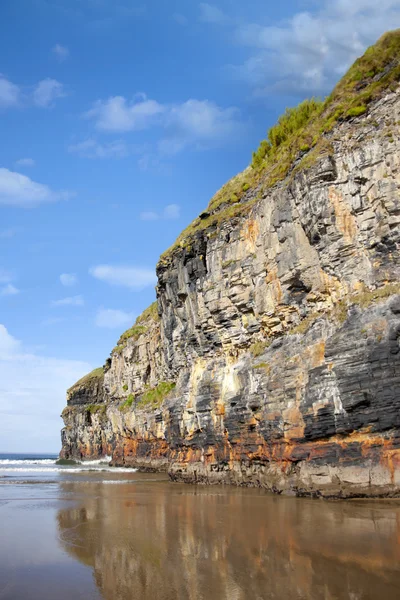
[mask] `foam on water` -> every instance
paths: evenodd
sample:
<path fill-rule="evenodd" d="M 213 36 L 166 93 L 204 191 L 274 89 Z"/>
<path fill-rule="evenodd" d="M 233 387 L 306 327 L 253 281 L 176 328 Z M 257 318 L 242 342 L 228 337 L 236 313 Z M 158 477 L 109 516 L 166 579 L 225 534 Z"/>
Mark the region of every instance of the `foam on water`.
<path fill-rule="evenodd" d="M 10 467 L 2 469 L 0 466 L 0 472 L 4 472 L 8 473 L 13 472 L 21 472 L 25 473 L 32 472 L 42 472 L 46 473 L 53 472 L 66 473 L 93 472 L 110 472 L 115 473 L 122 472 L 124 473 L 135 472 L 138 470 L 134 468 L 114 467 L 104 467 L 94 468 L 93 469 L 94 465 L 86 467 L 49 467 L 45 468 L 35 467 L 29 467 L 25 468 L 19 467 Z"/>
<path fill-rule="evenodd" d="M 4 481 L 4 477 L 14 477 L 18 473 L 31 474 L 42 473 L 49 474 L 53 473 L 64 474 L 73 474 L 93 472 L 99 472 L 119 474 L 122 473 L 133 473 L 138 470 L 134 468 L 126 468 L 110 467 L 108 463 L 112 460 L 110 456 L 105 456 L 99 459 L 84 461 L 72 461 L 66 464 L 58 464 L 58 457 L 55 456 L 51 458 L 47 457 L 20 455 L 22 456 L 10 455 L 8 457 L 2 455 L 0 459 L 0 478 Z"/>
<path fill-rule="evenodd" d="M 56 461 L 55 459 L 0 459 L 0 469 L 2 465 L 26 464 L 49 465 L 54 465 Z"/>

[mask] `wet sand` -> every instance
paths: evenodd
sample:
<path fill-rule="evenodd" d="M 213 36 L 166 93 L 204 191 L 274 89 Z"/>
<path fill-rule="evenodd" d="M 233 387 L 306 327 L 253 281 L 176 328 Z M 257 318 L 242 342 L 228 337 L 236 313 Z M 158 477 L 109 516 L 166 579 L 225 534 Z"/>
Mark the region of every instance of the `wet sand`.
<path fill-rule="evenodd" d="M 259 490 L 224 487 L 198 487 L 170 483 L 164 476 L 134 473 L 89 473 L 72 475 L 59 475 L 52 479 L 2 480 L 0 486 L 0 600 L 69 600 L 73 599 L 142 600 L 257 600 L 271 599 L 354 600 L 374 599 L 397 600 L 400 596 L 400 501 L 357 501 L 333 502 L 273 496 Z"/>

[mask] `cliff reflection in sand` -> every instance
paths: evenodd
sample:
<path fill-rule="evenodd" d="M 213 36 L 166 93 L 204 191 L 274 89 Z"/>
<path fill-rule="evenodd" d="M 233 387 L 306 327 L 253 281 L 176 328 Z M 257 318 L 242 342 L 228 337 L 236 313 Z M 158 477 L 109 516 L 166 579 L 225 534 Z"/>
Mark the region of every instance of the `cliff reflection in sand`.
<path fill-rule="evenodd" d="M 154 600 L 253 600 L 298 598 L 327 599 L 397 599 L 400 585 L 400 510 L 395 504 L 353 502 L 331 503 L 292 498 L 272 497 L 260 491 L 225 488 L 196 488 L 170 484 L 166 482 L 138 480 L 135 484 L 106 485 L 101 483 L 85 484 L 87 493 L 82 497 L 82 484 L 64 484 L 68 493 L 76 493 L 82 499 L 77 507 L 60 510 L 57 515 L 61 543 L 70 555 L 93 568 L 96 583 L 105 600 L 125 600 L 129 599 Z"/>

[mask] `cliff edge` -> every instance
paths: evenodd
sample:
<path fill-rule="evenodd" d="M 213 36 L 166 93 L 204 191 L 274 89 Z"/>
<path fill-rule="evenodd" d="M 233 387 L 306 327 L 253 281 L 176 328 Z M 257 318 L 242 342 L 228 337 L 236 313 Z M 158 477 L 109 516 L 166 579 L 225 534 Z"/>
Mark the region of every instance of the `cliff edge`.
<path fill-rule="evenodd" d="M 114 464 L 168 471 L 172 480 L 262 486 L 274 492 L 335 497 L 400 495 L 400 137 L 400 30 L 386 34 L 359 59 L 323 103 L 312 99 L 285 113 L 254 154 L 251 166 L 224 186 L 200 215 L 161 258 L 158 265 L 157 300 L 119 340 L 105 366 L 88 375 L 68 390 L 60 455 L 64 458 L 89 459 L 110 455 Z"/>

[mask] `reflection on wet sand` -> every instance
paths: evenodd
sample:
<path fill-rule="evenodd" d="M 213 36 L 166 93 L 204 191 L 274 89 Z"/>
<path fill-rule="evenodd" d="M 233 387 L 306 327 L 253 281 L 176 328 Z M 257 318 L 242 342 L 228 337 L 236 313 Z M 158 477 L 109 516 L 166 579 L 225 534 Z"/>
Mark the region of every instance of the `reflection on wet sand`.
<path fill-rule="evenodd" d="M 63 546 L 70 555 L 93 567 L 96 583 L 105 600 L 139 599 L 144 600 L 205 600 L 324 599 L 398 599 L 400 587 L 400 507 L 397 503 L 331 502 L 269 496 L 257 490 L 216 487 L 206 488 L 175 485 L 167 482 L 141 480 L 132 484 L 107 485 L 100 483 L 87 484 L 87 495 L 82 495 L 82 484 L 66 483 L 64 492 L 81 497 L 79 506 L 58 511 L 59 534 Z"/>

